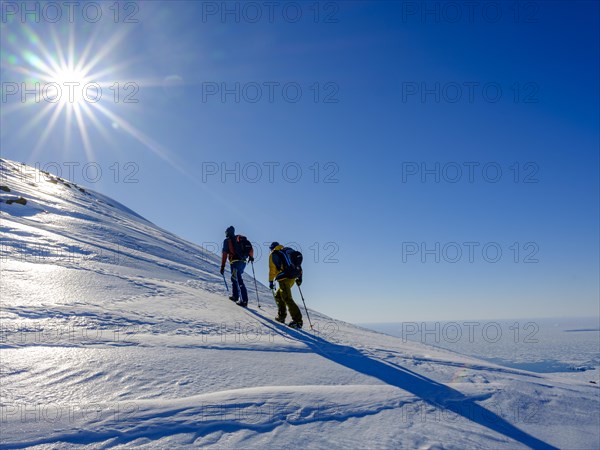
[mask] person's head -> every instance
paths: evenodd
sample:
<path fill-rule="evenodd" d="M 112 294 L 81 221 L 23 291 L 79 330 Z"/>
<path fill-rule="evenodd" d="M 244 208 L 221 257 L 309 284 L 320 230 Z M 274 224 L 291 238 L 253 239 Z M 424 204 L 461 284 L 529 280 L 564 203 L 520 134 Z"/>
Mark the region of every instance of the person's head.
<path fill-rule="evenodd" d="M 277 246 L 281 245 L 277 242 L 275 241 L 273 242 L 272 242 L 269 248 L 272 252 Z"/>
<path fill-rule="evenodd" d="M 234 237 L 235 235 L 235 229 L 233 226 L 229 226 L 225 231 L 225 234 L 227 238 Z"/>

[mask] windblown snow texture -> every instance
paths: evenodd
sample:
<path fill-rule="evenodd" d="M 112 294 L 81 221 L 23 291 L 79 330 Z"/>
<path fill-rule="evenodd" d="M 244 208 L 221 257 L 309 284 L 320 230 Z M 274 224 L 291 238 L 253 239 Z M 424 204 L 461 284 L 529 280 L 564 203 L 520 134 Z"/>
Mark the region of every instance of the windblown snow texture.
<path fill-rule="evenodd" d="M 92 191 L 18 163 L 2 160 L 0 169 L 1 295 L 1 354 L 0 445 L 4 448 L 50 448 L 143 446 L 147 448 L 215 447 L 224 448 L 401 448 L 440 449 L 599 448 L 599 386 L 498 366 L 454 353 L 372 332 L 311 312 L 315 330 L 293 330 L 272 321 L 275 311 L 270 291 L 259 284 L 262 308 L 241 309 L 228 300 L 219 270 L 219 257 L 164 231 L 117 202 Z M 254 283 L 248 283 L 251 301 L 255 298 Z"/>

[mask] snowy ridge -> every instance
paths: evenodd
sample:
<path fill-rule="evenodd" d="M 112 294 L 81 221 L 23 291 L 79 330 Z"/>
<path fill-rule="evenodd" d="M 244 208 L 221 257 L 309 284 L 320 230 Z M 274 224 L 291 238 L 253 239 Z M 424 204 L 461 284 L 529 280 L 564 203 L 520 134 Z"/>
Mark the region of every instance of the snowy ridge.
<path fill-rule="evenodd" d="M 0 411 L 2 448 L 130 447 L 165 448 L 212 446 L 219 448 L 408 448 L 433 449 L 598 448 L 599 390 L 597 385 L 507 368 L 432 347 L 368 331 L 311 311 L 316 330 L 292 330 L 273 321 L 275 310 L 270 291 L 260 284 L 261 310 L 253 302 L 248 310 L 237 307 L 227 297 L 218 269 L 220 258 L 153 225 L 126 207 L 106 197 L 18 163 L 2 160 L 0 166 L 1 306 Z M 251 301 L 255 298 L 253 283 L 247 283 Z"/>

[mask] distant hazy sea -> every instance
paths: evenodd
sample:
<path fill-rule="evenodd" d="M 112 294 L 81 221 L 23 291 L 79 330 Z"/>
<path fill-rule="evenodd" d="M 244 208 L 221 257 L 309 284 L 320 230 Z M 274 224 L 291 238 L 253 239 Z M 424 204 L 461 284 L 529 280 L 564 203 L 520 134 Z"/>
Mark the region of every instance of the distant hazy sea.
<path fill-rule="evenodd" d="M 421 342 L 482 359 L 505 366 L 537 372 L 559 372 L 568 373 L 594 371 L 585 374 L 597 381 L 600 365 L 600 322 L 598 318 L 571 318 L 567 319 L 538 319 L 424 322 L 378 323 L 364 323 L 360 326 L 401 338 L 408 341 Z"/>

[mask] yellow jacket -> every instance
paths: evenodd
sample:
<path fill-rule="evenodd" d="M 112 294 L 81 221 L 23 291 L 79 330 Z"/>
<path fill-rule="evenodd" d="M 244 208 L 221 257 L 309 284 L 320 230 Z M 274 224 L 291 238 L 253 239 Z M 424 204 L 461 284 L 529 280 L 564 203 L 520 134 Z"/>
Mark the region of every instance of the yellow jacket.
<path fill-rule="evenodd" d="M 278 268 L 273 260 L 273 252 L 284 249 L 283 245 L 277 245 L 271 252 L 269 256 L 269 282 L 272 282 L 277 276 L 279 274 L 283 271 L 284 267 L 280 266 Z"/>

